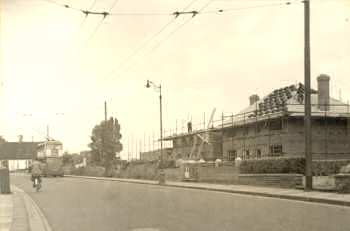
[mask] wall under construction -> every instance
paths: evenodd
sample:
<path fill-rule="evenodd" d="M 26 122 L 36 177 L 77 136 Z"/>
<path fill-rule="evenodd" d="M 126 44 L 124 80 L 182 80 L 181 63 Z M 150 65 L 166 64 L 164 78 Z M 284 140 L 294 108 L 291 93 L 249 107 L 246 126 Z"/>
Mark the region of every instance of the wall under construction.
<path fill-rule="evenodd" d="M 270 156 L 300 156 L 304 155 L 304 134 L 303 117 L 289 117 L 285 116 L 255 123 L 238 126 L 227 127 L 223 129 L 223 156 L 224 160 L 232 160 L 238 156 L 244 159 L 255 158 L 260 158 Z M 315 159 L 330 159 L 328 158 L 345 159 L 350 158 L 350 136 L 348 126 L 348 120 L 343 118 L 331 117 L 313 117 L 312 122 L 312 151 Z"/>
<path fill-rule="evenodd" d="M 215 131 L 208 131 L 205 135 L 202 131 L 198 133 L 201 136 L 207 136 L 208 143 L 203 141 L 200 137 L 198 137 L 196 133 L 189 133 L 173 138 L 173 156 L 177 159 L 199 159 L 203 158 L 205 160 L 214 160 L 222 157 L 222 139 L 221 132 Z M 192 158 L 190 157 L 192 152 Z"/>

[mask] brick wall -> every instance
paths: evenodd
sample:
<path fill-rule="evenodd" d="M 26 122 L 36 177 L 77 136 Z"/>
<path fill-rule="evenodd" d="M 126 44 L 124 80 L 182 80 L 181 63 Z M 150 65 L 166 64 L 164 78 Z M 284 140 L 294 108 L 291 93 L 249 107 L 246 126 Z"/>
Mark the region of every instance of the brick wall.
<path fill-rule="evenodd" d="M 241 184 L 248 185 L 267 186 L 271 187 L 290 188 L 295 188 L 302 185 L 302 182 L 303 176 L 299 174 L 240 174 L 238 178 L 238 183 Z"/>
<path fill-rule="evenodd" d="M 160 152 L 159 148 L 158 150 L 156 150 L 145 152 L 141 152 L 140 155 L 140 160 L 150 161 L 159 160 Z M 164 148 L 163 151 L 163 160 L 170 160 L 174 159 L 172 153 L 172 148 Z"/>
<path fill-rule="evenodd" d="M 276 145 L 282 145 L 283 156 L 299 156 L 304 155 L 304 133 L 303 118 L 295 118 L 283 119 L 281 130 L 273 130 L 269 129 L 268 122 L 259 122 L 259 132 L 257 132 L 255 124 L 247 125 L 248 129 L 245 127 L 234 127 L 235 132 L 224 132 L 223 145 L 223 156 L 224 160 L 229 160 L 229 151 L 235 150 L 238 156 L 244 159 L 248 156 L 246 151 L 249 151 L 249 158 L 256 158 L 258 154 L 258 150 L 260 149 L 261 157 L 273 155 L 271 152 L 271 146 Z M 327 118 L 327 123 L 324 122 L 323 118 L 313 120 L 312 129 L 313 127 L 312 141 L 313 139 L 312 147 L 315 158 L 338 158 L 342 159 L 350 157 L 350 133 L 346 120 L 333 119 Z M 229 128 L 225 130 L 232 129 L 233 128 Z"/>
<path fill-rule="evenodd" d="M 193 154 L 195 157 L 199 153 L 199 149 L 202 142 L 202 140 L 195 135 L 197 134 L 187 134 L 183 136 L 178 137 L 173 140 L 173 154 L 174 158 L 179 159 L 179 158 L 183 159 L 187 159 L 190 155 L 191 151 L 193 150 Z M 201 153 L 201 157 L 207 160 L 214 160 L 222 156 L 222 151 L 221 132 L 216 132 L 208 132 L 208 136 L 209 144 L 203 142 Z M 202 132 L 201 136 L 203 137 L 206 135 Z"/>

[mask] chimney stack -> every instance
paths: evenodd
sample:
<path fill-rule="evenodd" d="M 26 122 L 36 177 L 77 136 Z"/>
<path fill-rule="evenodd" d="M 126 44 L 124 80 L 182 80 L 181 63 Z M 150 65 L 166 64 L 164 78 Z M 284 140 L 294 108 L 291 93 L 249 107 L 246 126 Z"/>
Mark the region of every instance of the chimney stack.
<path fill-rule="evenodd" d="M 259 96 L 256 94 L 254 94 L 250 96 L 249 99 L 250 105 L 252 105 L 256 102 L 260 100 Z"/>
<path fill-rule="evenodd" d="M 325 74 L 322 74 L 317 77 L 318 87 L 318 108 L 322 111 L 328 111 L 329 109 L 330 97 L 329 88 L 330 88 L 329 84 L 330 78 L 329 76 Z"/>

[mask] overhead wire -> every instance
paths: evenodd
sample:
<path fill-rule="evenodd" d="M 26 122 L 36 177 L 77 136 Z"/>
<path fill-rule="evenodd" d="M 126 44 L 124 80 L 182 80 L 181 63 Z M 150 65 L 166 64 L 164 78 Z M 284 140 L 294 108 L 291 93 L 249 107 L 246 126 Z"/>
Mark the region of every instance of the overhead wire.
<path fill-rule="evenodd" d="M 278 3 L 274 3 L 264 4 L 252 6 L 235 8 L 230 8 L 226 9 L 222 8 L 217 10 L 212 10 L 201 12 L 201 14 L 213 14 L 230 12 L 235 11 L 239 11 L 244 10 L 261 8 L 277 6 L 285 5 L 289 5 L 298 3 L 302 3 L 305 1 L 300 1 L 300 0 L 298 1 L 286 1 Z"/>
<path fill-rule="evenodd" d="M 73 38 L 75 34 L 78 33 L 78 30 L 79 32 L 85 23 L 88 17 L 87 13 L 86 15 L 85 13 L 84 18 L 80 24 L 79 25 L 77 29 L 73 34 Z M 95 5 L 97 2 L 97 0 L 93 0 L 93 2 L 91 3 L 89 8 L 87 9 L 92 10 Z"/>
<path fill-rule="evenodd" d="M 154 34 L 148 39 L 135 49 L 125 58 L 118 64 L 116 68 L 115 68 L 104 77 L 105 78 L 113 74 L 118 68 L 123 67 L 124 64 L 131 59 L 136 55 L 142 51 L 142 49 L 152 41 L 160 34 L 171 24 L 175 21 L 175 18 L 173 18 L 163 26 Z"/>
<path fill-rule="evenodd" d="M 108 78 L 110 76 L 115 73 L 116 70 L 123 65 L 132 58 L 136 55 L 141 52 L 144 47 L 145 47 L 151 42 L 159 35 L 164 31 L 175 21 L 176 17 L 174 17 L 163 26 L 159 30 L 143 43 L 131 52 L 131 54 L 129 55 L 119 63 L 117 67 L 115 68 L 104 77 L 104 79 Z M 192 0 L 190 3 L 185 6 L 182 10 L 184 11 L 187 10 L 191 5 L 200 0 Z M 172 14 L 168 14 L 166 15 L 170 15 Z"/>
<path fill-rule="evenodd" d="M 140 58 L 145 58 L 145 57 L 150 55 L 153 52 L 160 47 L 160 45 L 167 41 L 173 35 L 192 20 L 196 14 L 194 14 L 184 22 L 175 28 L 165 37 L 156 44 L 144 55 Z M 213 1 L 214 0 L 210 0 L 203 6 L 202 6 L 198 12 L 198 13 L 202 11 L 210 5 Z M 198 1 L 199 0 L 192 0 L 183 10 L 183 11 L 187 10 L 192 4 Z M 134 66 L 138 65 L 136 64 L 137 65 L 132 65 L 128 66 L 125 72 L 126 72 L 131 68 Z M 178 18 L 177 17 L 176 15 L 174 19 Z"/>
<path fill-rule="evenodd" d="M 163 43 L 190 21 L 195 16 L 198 14 L 209 14 L 228 13 L 234 11 L 246 10 L 251 9 L 259 8 L 276 6 L 285 5 L 289 5 L 297 2 L 292 2 L 293 0 L 276 3 L 263 4 L 255 6 L 244 7 L 238 8 L 230 8 L 226 9 L 222 8 L 217 10 L 212 10 L 204 11 L 214 0 L 209 1 L 197 11 L 184 12 L 192 5 L 199 0 L 192 0 L 183 10 L 179 12 L 175 12 L 171 14 L 159 13 L 109 13 L 114 7 L 119 0 L 115 0 L 109 10 L 110 11 L 96 12 L 90 10 L 86 11 L 63 4 L 58 3 L 52 0 L 42 0 L 44 1 L 56 4 L 56 5 L 63 6 L 67 8 L 76 9 L 86 14 L 87 17 L 90 14 L 102 15 L 103 17 L 100 21 L 96 26 L 89 38 L 87 42 L 91 40 L 96 33 L 106 17 L 111 15 L 126 16 L 134 16 L 138 15 L 142 16 L 147 15 L 171 15 L 175 16 L 149 39 L 147 40 L 131 52 L 125 59 L 121 61 L 117 67 L 107 74 L 105 78 L 112 74 L 125 63 L 137 55 L 151 42 L 164 31 L 169 26 L 170 26 L 180 14 L 192 14 L 192 17 L 187 20 L 183 23 L 177 27 L 164 38 L 157 43 L 147 54 L 151 53 L 159 47 Z M 96 0 L 92 3 L 95 4 Z M 298 0 L 302 3 L 303 1 Z"/>
<path fill-rule="evenodd" d="M 112 4 L 109 10 L 109 12 L 113 10 L 113 9 L 119 1 L 120 0 L 115 0 Z"/>
<path fill-rule="evenodd" d="M 120 0 L 115 0 L 111 5 L 108 11 L 93 11 L 92 9 L 95 4 L 96 4 L 96 0 L 94 0 L 94 1 L 90 8 L 86 9 L 87 10 L 80 8 L 76 7 L 66 4 L 60 3 L 56 1 L 52 0 L 40 0 L 63 8 L 74 10 L 78 12 L 82 13 L 86 16 L 91 15 L 101 15 L 105 17 L 110 16 L 151 16 L 168 15 L 172 15 L 169 13 L 149 12 L 137 12 L 125 13 L 121 13 L 111 12 L 119 1 Z"/>
<path fill-rule="evenodd" d="M 297 3 L 304 3 L 304 1 L 300 0 L 294 2 L 282 0 L 284 1 L 280 3 L 261 4 L 261 5 L 246 7 L 224 9 L 205 11 L 204 10 L 215 0 L 209 0 L 200 10 L 195 12 L 196 13 L 190 12 L 188 13 L 193 13 L 192 17 L 187 20 L 172 31 L 165 37 L 154 46 L 144 55 L 140 58 L 144 58 L 149 55 L 153 52 L 160 47 L 161 44 L 167 41 L 167 40 L 184 26 L 192 20 L 195 15 L 200 14 L 205 14 L 224 13 L 234 11 L 248 10 L 251 9 L 268 7 L 272 7 L 285 5 L 289 5 Z M 125 69 L 123 73 L 127 72 L 135 66 L 137 65 L 136 63 L 136 65 L 132 65 L 128 66 L 126 70 Z M 196 0 L 192 1 L 195 2 Z M 111 73 L 112 74 L 115 72 Z"/>
<path fill-rule="evenodd" d="M 89 10 L 92 10 L 93 9 L 97 2 L 97 0 L 93 0 L 92 4 L 90 5 Z"/>
<path fill-rule="evenodd" d="M 119 1 L 120 0 L 115 0 L 111 5 L 108 10 L 109 11 L 104 11 L 102 15 L 103 15 L 103 16 L 99 22 L 95 27 L 93 31 L 90 35 L 86 43 L 89 43 L 93 38 L 97 32 L 99 28 L 100 28 L 107 16 L 111 15 L 110 14 L 109 12 L 114 8 Z M 98 1 L 96 0 L 94 2 L 94 4 Z M 88 14 L 89 13 L 85 14 L 88 15 Z"/>
<path fill-rule="evenodd" d="M 108 74 L 103 77 L 104 80 L 106 80 L 114 74 L 118 67 L 122 67 L 124 64 L 125 63 L 131 59 L 141 51 L 145 47 L 151 42 L 164 31 L 174 22 L 176 18 L 174 17 L 164 25 L 155 33 L 153 35 L 139 46 L 135 49 L 125 58 L 118 64 L 117 68 L 115 68 Z M 192 5 L 199 0 L 193 0 L 182 9 L 183 11 L 186 10 Z M 167 14 L 170 15 L 172 14 Z"/>
<path fill-rule="evenodd" d="M 110 12 L 119 1 L 119 0 L 114 1 L 111 8 L 107 11 L 92 11 L 92 9 L 85 10 L 80 8 L 75 7 L 65 4 L 59 3 L 53 0 L 40 0 L 62 7 L 78 11 L 86 15 L 101 15 L 105 17 L 110 16 L 160 16 L 164 15 L 165 16 L 174 15 L 175 12 L 171 13 L 167 12 L 126 12 Z M 210 2 L 230 2 L 234 3 L 239 2 L 268 2 L 268 4 L 254 6 L 250 7 L 242 8 L 243 9 L 250 9 L 264 7 L 283 5 L 287 4 L 288 5 L 296 3 L 304 3 L 304 0 L 288 0 L 290 1 L 282 0 L 243 0 L 245 1 L 239 0 L 213 0 Z M 222 9 L 202 12 L 200 14 L 219 13 L 240 10 L 240 8 L 236 8 L 230 9 L 220 8 Z M 184 8 L 186 9 L 194 3 L 199 0 L 193 0 Z M 317 0 L 317 2 L 335 2 L 332 0 Z M 200 10 L 198 11 L 192 11 L 192 13 L 198 14 Z M 94 0 L 93 6 L 94 5 L 97 0 Z M 343 0 L 339 0 L 337 1 L 341 1 Z M 206 8 L 206 6 L 203 7 Z M 344 1 L 349 1 L 345 0 Z"/>
<path fill-rule="evenodd" d="M 146 46 L 151 42 L 169 26 L 175 21 L 175 18 L 173 18 L 169 21 L 163 26 L 154 34 L 152 36 L 131 52 L 131 54 L 126 57 L 123 61 L 118 64 L 118 67 L 114 69 L 108 74 L 103 78 L 105 80 L 114 73 L 117 69 L 119 67 L 121 66 L 136 55 Z M 193 0 L 182 10 L 185 10 L 198 0 Z M 117 0 L 112 4 L 112 8 L 114 8 L 115 4 L 114 3 L 119 1 Z"/>

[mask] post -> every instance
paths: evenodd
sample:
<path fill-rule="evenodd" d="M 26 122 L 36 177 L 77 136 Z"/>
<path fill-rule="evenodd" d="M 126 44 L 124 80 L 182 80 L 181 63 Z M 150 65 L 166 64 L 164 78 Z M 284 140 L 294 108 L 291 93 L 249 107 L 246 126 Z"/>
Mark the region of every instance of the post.
<path fill-rule="evenodd" d="M 224 158 L 224 140 L 225 142 L 224 136 L 225 132 L 224 134 L 224 112 L 222 112 L 221 121 L 221 131 L 222 129 L 221 136 L 221 143 L 222 141 L 221 150 L 221 159 L 223 162 Z"/>
<path fill-rule="evenodd" d="M 128 162 L 130 159 L 130 137 L 129 135 L 128 140 L 127 146 L 128 152 Z"/>
<path fill-rule="evenodd" d="M 179 133 L 177 132 L 178 128 L 177 118 L 176 120 L 176 127 L 175 134 Z"/>
<path fill-rule="evenodd" d="M 163 158 L 162 154 L 163 152 L 163 131 L 162 116 L 162 100 L 161 85 L 159 86 L 160 92 L 159 98 L 160 100 L 160 147 L 161 145 L 160 152 L 160 162 L 162 162 Z"/>
<path fill-rule="evenodd" d="M 0 167 L 0 194 L 10 194 L 11 192 L 10 188 L 10 184 L 9 167 L 7 163 L 7 167 Z"/>
<path fill-rule="evenodd" d="M 159 182 L 160 185 L 164 185 L 165 183 L 165 176 L 163 170 L 163 129 L 162 112 L 162 92 L 161 85 L 159 85 L 159 89 L 160 93 L 159 95 L 160 103 L 160 147 L 161 145 L 160 152 L 160 163 Z"/>
<path fill-rule="evenodd" d="M 235 133 L 234 128 L 234 115 L 232 112 L 232 119 L 231 117 L 232 121 L 231 119 L 232 124 L 232 128 L 231 133 L 232 131 L 231 136 L 231 149 L 233 152 L 234 148 L 234 137 L 233 139 L 234 135 L 234 131 Z"/>
<path fill-rule="evenodd" d="M 350 124 L 349 115 L 350 117 L 349 110 L 349 101 L 347 101 L 347 134 L 346 132 L 348 139 L 348 152 L 350 152 L 350 140 L 349 138 L 350 134 L 349 132 L 350 128 Z"/>
<path fill-rule="evenodd" d="M 162 91 L 161 84 L 158 85 L 160 86 L 155 85 L 152 81 L 147 80 L 147 82 L 146 87 L 149 88 L 152 86 L 159 90 L 160 110 L 160 149 L 159 164 L 159 168 L 158 166 L 159 172 L 159 184 L 165 184 L 165 177 L 162 169 L 163 161 L 163 133 L 162 108 Z"/>
<path fill-rule="evenodd" d="M 305 134 L 305 191 L 312 191 L 312 151 L 311 128 L 311 99 L 310 95 L 311 91 L 310 76 L 310 68 L 311 70 L 310 63 L 310 0 L 304 0 L 304 40 L 305 38 L 304 45 L 304 74 L 305 96 L 304 108 L 305 114 L 304 120 Z"/>
<path fill-rule="evenodd" d="M 104 115 L 105 117 L 104 116 L 106 122 L 107 120 L 107 103 L 105 100 L 104 105 Z"/>

